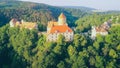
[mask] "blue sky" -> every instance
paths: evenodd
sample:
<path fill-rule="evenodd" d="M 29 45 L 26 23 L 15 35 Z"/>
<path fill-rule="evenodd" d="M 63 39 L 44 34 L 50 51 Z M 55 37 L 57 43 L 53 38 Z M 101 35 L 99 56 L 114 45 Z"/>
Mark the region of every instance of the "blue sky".
<path fill-rule="evenodd" d="M 21 0 L 24 1 L 28 1 L 40 3 L 43 3 L 56 6 L 82 6 L 94 8 L 104 10 L 120 10 L 120 0 Z"/>

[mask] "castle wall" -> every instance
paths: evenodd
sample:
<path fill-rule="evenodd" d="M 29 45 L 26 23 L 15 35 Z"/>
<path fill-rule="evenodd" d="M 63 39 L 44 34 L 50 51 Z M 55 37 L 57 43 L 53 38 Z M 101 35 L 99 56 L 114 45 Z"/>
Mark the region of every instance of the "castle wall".
<path fill-rule="evenodd" d="M 72 41 L 73 39 L 74 33 L 72 32 L 66 32 L 64 33 L 58 33 L 48 34 L 47 37 L 47 41 L 56 41 L 58 38 L 59 34 L 62 34 L 65 38 L 66 41 Z"/>

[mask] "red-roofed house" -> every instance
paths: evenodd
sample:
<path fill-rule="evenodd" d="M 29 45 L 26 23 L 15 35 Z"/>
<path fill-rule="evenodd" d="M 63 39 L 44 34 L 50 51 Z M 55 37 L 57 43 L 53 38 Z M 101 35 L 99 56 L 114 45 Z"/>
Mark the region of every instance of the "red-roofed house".
<path fill-rule="evenodd" d="M 59 34 L 62 34 L 64 36 L 66 41 L 72 41 L 73 40 L 73 36 L 74 34 L 71 28 L 67 25 L 66 20 L 66 18 L 64 14 L 62 13 L 61 13 L 58 19 L 58 22 L 54 22 L 52 21 L 48 22 L 47 31 L 47 41 L 56 41 L 58 38 Z"/>
<path fill-rule="evenodd" d="M 96 35 L 99 34 L 103 36 L 107 35 L 108 33 L 109 27 L 110 29 L 111 23 L 109 22 L 104 22 L 102 25 L 97 27 L 93 26 L 92 27 L 91 33 L 92 31 L 91 36 L 92 37 L 90 38 L 95 39 Z"/>

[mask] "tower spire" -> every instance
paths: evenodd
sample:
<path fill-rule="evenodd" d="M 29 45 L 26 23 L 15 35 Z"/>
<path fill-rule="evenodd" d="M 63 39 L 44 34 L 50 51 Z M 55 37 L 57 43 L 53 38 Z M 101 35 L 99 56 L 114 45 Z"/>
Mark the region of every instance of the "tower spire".
<path fill-rule="evenodd" d="M 58 18 L 58 23 L 59 25 L 63 25 L 66 24 L 66 17 L 62 12 Z"/>
<path fill-rule="evenodd" d="M 62 12 L 59 17 L 60 18 L 66 18 L 66 17 Z"/>

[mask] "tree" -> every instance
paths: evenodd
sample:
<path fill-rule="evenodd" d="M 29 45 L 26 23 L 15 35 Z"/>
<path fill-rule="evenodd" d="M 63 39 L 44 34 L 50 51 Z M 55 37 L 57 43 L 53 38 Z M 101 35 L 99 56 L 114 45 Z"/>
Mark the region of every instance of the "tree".
<path fill-rule="evenodd" d="M 70 57 L 77 54 L 76 48 L 71 45 L 69 45 L 67 50 Z"/>
<path fill-rule="evenodd" d="M 0 67 L 4 67 L 2 66 L 7 65 L 5 66 L 9 65 L 10 61 L 9 55 L 7 54 L 11 53 L 8 51 L 12 49 L 9 49 L 10 45 L 9 47 L 9 37 L 7 33 L 8 29 L 8 25 L 6 25 L 0 28 Z"/>
<path fill-rule="evenodd" d="M 99 50 L 100 47 L 99 42 L 94 42 L 93 46 L 97 49 L 95 50 Z"/>
<path fill-rule="evenodd" d="M 73 42 L 78 51 L 82 49 L 82 48 L 86 46 L 87 42 L 86 38 L 83 36 L 79 34 L 75 34 L 74 37 L 74 41 Z"/>
<path fill-rule="evenodd" d="M 116 48 L 119 52 L 120 50 L 120 46 L 119 44 Z"/>
<path fill-rule="evenodd" d="M 62 46 L 58 45 L 56 45 L 53 50 L 56 54 L 61 55 L 63 53 Z"/>
<path fill-rule="evenodd" d="M 60 45 L 65 45 L 65 38 L 61 33 L 58 37 L 57 44 Z"/>
<path fill-rule="evenodd" d="M 21 29 L 18 34 L 14 35 L 10 37 L 10 41 L 13 48 L 18 55 L 19 56 L 23 57 L 21 58 L 27 60 L 28 65 L 33 61 L 32 58 L 34 56 L 34 52 L 32 52 L 32 51 L 36 45 L 37 38 L 37 34 L 34 30 L 22 29 Z"/>
<path fill-rule="evenodd" d="M 94 66 L 96 62 L 95 63 L 95 58 L 92 56 L 90 56 L 89 61 L 90 65 L 93 66 Z"/>
<path fill-rule="evenodd" d="M 116 67 L 115 64 L 116 61 L 114 60 L 107 62 L 106 68 L 115 68 Z"/>
<path fill-rule="evenodd" d="M 95 56 L 96 62 L 95 63 L 95 67 L 98 68 L 104 68 L 103 59 L 101 56 Z"/>
<path fill-rule="evenodd" d="M 81 67 L 82 68 L 86 68 L 85 61 L 83 57 L 79 55 L 75 62 L 73 62 L 72 67 L 73 68 L 77 68 Z"/>
<path fill-rule="evenodd" d="M 59 65 L 58 63 L 57 66 L 59 68 L 65 68 L 65 65 L 63 61 L 60 61 Z"/>
<path fill-rule="evenodd" d="M 115 50 L 114 49 L 110 49 L 109 53 L 109 57 L 110 56 L 113 58 L 117 58 L 118 56 Z"/>

